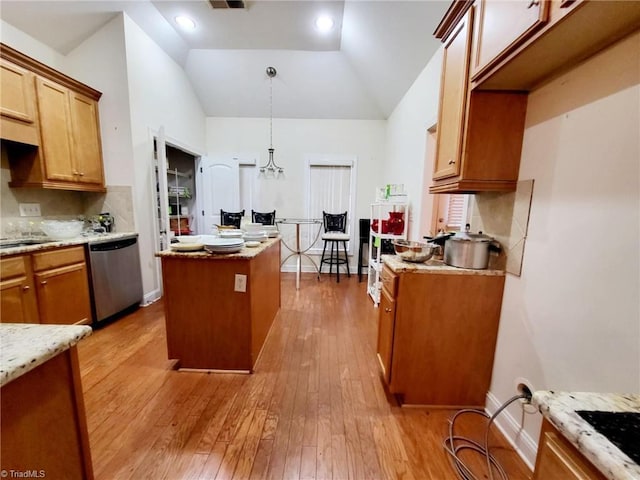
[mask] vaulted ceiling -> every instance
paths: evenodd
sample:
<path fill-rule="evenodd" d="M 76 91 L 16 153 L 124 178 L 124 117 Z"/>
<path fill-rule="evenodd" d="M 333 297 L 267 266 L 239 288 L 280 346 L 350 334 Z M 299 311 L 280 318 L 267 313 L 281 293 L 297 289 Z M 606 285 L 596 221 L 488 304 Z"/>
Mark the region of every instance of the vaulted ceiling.
<path fill-rule="evenodd" d="M 269 115 L 270 80 L 265 71 L 268 66 L 274 66 L 278 73 L 272 81 L 274 118 L 386 119 L 440 45 L 432 34 L 449 5 L 449 0 L 398 1 L 394 0 L 301 1 L 246 0 L 244 9 L 214 9 L 208 1 L 103 1 L 23 1 L 2 0 L 0 17 L 4 21 L 63 54 L 68 53 L 121 12 L 125 12 L 169 55 L 185 69 L 207 116 L 264 117 Z M 328 34 L 322 34 L 314 28 L 314 19 L 322 13 L 332 16 L 336 25 Z M 196 29 L 190 32 L 183 31 L 174 21 L 176 15 L 188 15 L 196 22 Z"/>

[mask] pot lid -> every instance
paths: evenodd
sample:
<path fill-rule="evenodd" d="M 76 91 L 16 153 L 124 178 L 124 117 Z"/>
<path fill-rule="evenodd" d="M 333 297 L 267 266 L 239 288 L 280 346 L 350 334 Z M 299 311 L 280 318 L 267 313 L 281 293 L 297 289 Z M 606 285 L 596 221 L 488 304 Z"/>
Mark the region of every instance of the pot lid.
<path fill-rule="evenodd" d="M 468 230 L 470 230 L 470 225 L 466 223 L 465 231 L 458 232 L 450 239 L 453 240 L 463 241 L 478 242 L 492 242 L 494 239 L 491 237 L 480 232 L 476 233 L 472 233 Z"/>

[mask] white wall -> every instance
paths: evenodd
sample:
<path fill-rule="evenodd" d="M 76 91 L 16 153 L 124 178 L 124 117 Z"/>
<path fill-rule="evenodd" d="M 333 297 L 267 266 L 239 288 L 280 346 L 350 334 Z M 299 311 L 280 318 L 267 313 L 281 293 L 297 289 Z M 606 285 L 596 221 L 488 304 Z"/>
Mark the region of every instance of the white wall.
<path fill-rule="evenodd" d="M 7 45 L 53 68 L 65 73 L 65 57 L 61 54 L 44 44 L 2 20 L 0 20 L 0 40 Z"/>
<path fill-rule="evenodd" d="M 267 210 L 276 209 L 278 217 L 305 217 L 305 154 L 350 154 L 357 157 L 356 213 L 354 218 L 370 218 L 369 204 L 374 200 L 375 187 L 382 183 L 381 168 L 385 150 L 385 121 L 375 120 L 349 120 L 277 119 L 273 120 L 274 161 L 285 170 L 285 178 L 281 180 L 259 180 L 259 195 L 257 201 Z M 264 165 L 268 159 L 269 135 L 269 118 L 228 118 L 208 117 L 207 122 L 207 151 L 210 156 L 247 152 L 259 152 L 258 165 Z M 351 235 L 357 246 L 357 230 Z M 352 258 L 352 262 L 357 263 L 357 258 Z"/>
<path fill-rule="evenodd" d="M 426 193 L 429 185 L 424 183 L 424 171 L 432 172 L 434 166 L 425 159 L 427 129 L 437 122 L 438 103 L 440 86 L 440 77 L 442 58 L 442 48 L 431 59 L 394 111 L 388 121 L 387 134 L 387 152 L 383 170 L 383 184 L 404 183 L 410 199 L 410 214 L 409 237 L 417 240 L 427 233 L 429 225 L 420 225 L 423 209 L 431 211 L 433 203 L 433 196 Z"/>
<path fill-rule="evenodd" d="M 120 185 L 133 186 L 135 182 L 131 162 L 133 156 L 129 107 L 129 90 L 127 76 L 124 24 L 124 18 L 121 13 L 66 56 L 65 62 L 70 76 L 89 85 L 103 93 L 99 105 L 99 109 L 105 180 L 107 186 Z"/>
<path fill-rule="evenodd" d="M 205 152 L 205 116 L 193 90 L 182 68 L 157 45 L 150 38 L 137 24 L 124 14 L 124 27 L 126 47 L 126 60 L 130 100 L 131 131 L 133 147 L 132 165 L 135 179 L 134 202 L 136 225 L 139 235 L 144 293 L 148 300 L 160 285 L 156 269 L 157 260 L 154 256 L 156 249 L 154 241 L 154 216 L 156 212 L 155 197 L 156 193 L 153 157 L 153 134 L 163 125 L 167 137 L 197 153 Z"/>
<path fill-rule="evenodd" d="M 526 377 L 540 390 L 640 392 L 640 237 L 639 204 L 640 188 L 640 34 L 636 34 L 547 85 L 530 94 L 520 171 L 520 179 L 535 179 L 528 235 L 521 277 L 507 276 L 491 392 L 500 403 L 514 393 L 515 377 Z M 525 431 L 537 442 L 540 417 L 526 416 Z M 519 418 L 518 410 L 510 409 L 513 418 Z M 523 444 L 522 449 L 531 456 L 530 448 Z"/>

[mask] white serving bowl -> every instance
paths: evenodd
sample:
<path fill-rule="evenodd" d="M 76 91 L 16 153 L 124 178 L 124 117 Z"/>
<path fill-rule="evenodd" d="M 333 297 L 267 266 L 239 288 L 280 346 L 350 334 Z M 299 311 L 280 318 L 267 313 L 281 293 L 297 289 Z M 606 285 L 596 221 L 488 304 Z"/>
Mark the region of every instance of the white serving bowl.
<path fill-rule="evenodd" d="M 41 229 L 49 238 L 56 240 L 63 240 L 78 237 L 82 232 L 84 226 L 84 222 L 80 220 L 71 220 L 67 221 L 55 220 L 43 220 L 41 223 Z"/>
<path fill-rule="evenodd" d="M 187 244 L 188 243 L 201 243 L 201 237 L 198 235 L 182 235 L 174 237 L 178 240 L 178 242 Z"/>

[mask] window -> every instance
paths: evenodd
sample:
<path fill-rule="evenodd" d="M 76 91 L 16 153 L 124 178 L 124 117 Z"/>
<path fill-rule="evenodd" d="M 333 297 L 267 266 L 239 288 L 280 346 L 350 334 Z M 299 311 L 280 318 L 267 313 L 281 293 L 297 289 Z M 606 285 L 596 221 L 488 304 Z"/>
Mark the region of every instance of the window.
<path fill-rule="evenodd" d="M 469 196 L 465 194 L 437 194 L 435 199 L 434 206 L 434 213 L 435 211 L 433 230 L 432 234 L 435 235 L 440 231 L 457 231 L 464 230 L 464 226 L 467 221 L 467 213 Z"/>
<path fill-rule="evenodd" d="M 355 209 L 356 161 L 356 156 L 346 155 L 306 155 L 307 171 L 307 217 L 322 219 L 323 210 L 329 213 L 337 213 L 348 212 L 348 223 L 347 232 L 353 236 L 356 231 L 354 227 Z M 319 237 L 309 253 L 321 253 L 323 244 Z M 314 240 L 315 231 L 307 230 L 307 245 Z M 348 242 L 348 252 L 351 253 L 352 242 Z"/>

